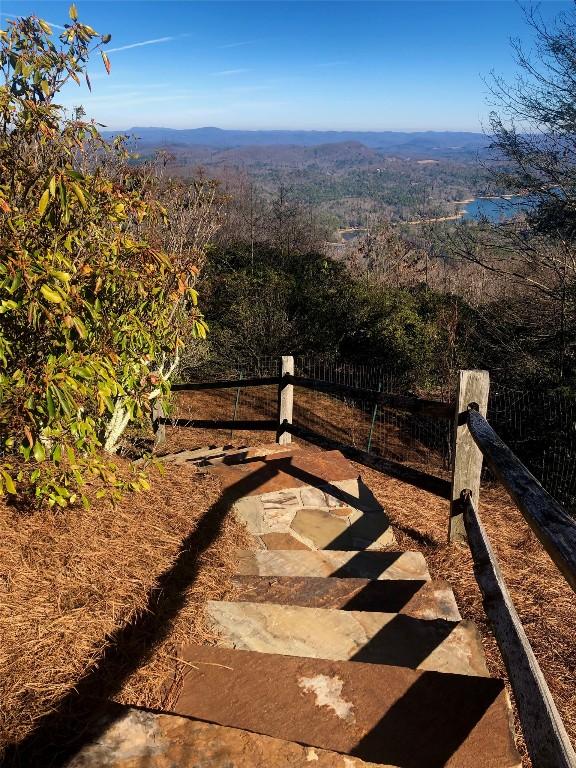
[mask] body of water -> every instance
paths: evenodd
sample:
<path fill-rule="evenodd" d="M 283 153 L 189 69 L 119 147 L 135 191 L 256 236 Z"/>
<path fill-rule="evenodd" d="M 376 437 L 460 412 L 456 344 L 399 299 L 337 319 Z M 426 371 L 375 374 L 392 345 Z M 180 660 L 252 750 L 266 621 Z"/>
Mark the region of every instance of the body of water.
<path fill-rule="evenodd" d="M 509 220 L 530 210 L 537 204 L 537 196 L 515 196 L 508 199 L 496 198 L 478 198 L 468 203 L 464 207 L 464 212 L 463 219 L 478 221 L 484 219 L 494 223 Z"/>

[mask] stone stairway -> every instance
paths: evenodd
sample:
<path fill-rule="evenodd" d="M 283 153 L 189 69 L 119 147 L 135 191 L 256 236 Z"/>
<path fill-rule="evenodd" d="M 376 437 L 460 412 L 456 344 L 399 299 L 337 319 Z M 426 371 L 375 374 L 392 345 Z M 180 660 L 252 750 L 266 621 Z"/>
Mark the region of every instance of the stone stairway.
<path fill-rule="evenodd" d="M 180 696 L 169 713 L 153 713 L 133 708 L 111 708 L 107 727 L 69 763 L 70 768 L 109 766 L 117 768 L 271 768 L 283 766 L 345 768 L 380 765 L 390 768 L 514 768 L 522 765 L 514 745 L 507 694 L 502 681 L 489 677 L 479 635 L 473 623 L 462 619 L 448 583 L 432 580 L 422 553 L 396 551 L 394 534 L 380 504 L 340 453 L 271 447 L 195 452 L 180 460 L 202 464 L 219 477 L 229 504 L 251 533 L 254 547 L 239 554 L 232 600 L 207 602 L 205 616 L 219 638 L 214 646 L 184 646 L 179 657 L 187 670 Z"/>

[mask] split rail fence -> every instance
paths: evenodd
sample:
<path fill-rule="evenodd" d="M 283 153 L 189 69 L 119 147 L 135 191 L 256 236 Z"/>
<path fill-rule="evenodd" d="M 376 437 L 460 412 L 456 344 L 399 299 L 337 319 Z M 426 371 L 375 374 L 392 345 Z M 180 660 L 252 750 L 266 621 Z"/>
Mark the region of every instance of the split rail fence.
<path fill-rule="evenodd" d="M 450 501 L 448 540 L 468 544 L 472 554 L 476 579 L 482 592 L 484 608 L 493 628 L 514 693 L 526 743 L 534 768 L 576 768 L 576 756 L 550 692 L 511 599 L 486 532 L 478 515 L 481 474 L 484 461 L 508 491 L 519 510 L 572 589 L 576 592 L 576 522 L 542 486 L 492 428 L 486 418 L 489 392 L 489 372 L 473 370 L 460 371 L 456 401 L 451 403 L 379 391 L 294 375 L 294 357 L 283 356 L 280 376 L 174 384 L 172 391 L 188 391 L 271 386 L 278 386 L 277 419 L 225 420 L 169 419 L 158 406 L 152 415 L 157 444 L 164 442 L 166 425 L 208 429 L 276 430 L 278 444 L 289 444 L 294 436 L 326 448 L 338 449 L 351 459 L 428 490 Z M 453 426 L 452 474 L 451 482 L 327 437 L 293 422 L 294 387 L 354 398 L 382 406 L 451 422 Z"/>

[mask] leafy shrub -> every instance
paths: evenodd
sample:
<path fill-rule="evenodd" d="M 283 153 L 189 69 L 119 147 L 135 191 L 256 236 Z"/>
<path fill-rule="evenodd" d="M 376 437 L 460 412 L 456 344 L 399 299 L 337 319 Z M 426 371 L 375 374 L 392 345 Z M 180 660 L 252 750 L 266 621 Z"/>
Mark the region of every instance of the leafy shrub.
<path fill-rule="evenodd" d="M 191 323 L 193 336 L 205 336 L 207 327 L 198 309 L 194 286 L 203 245 L 198 239 L 167 252 L 149 233 L 170 228 L 169 213 L 150 183 L 150 174 L 131 166 L 121 138 L 109 145 L 100 135 L 96 123 L 84 120 L 82 109 L 68 115 L 53 99 L 69 80 L 87 79 L 86 66 L 90 53 L 99 50 L 108 73 L 111 65 L 102 47 L 111 39 L 79 21 L 72 5 L 69 22 L 56 43 L 49 24 L 34 16 L 9 22 L 7 31 L 0 32 L 0 64 L 4 76 L 0 99 L 0 491 L 30 494 L 40 501 L 62 506 L 75 502 L 86 478 L 97 478 L 103 494 L 120 486 L 113 465 L 100 451 L 114 452 L 128 423 L 146 418 L 153 400 L 168 394 L 169 377 L 178 357 L 183 329 Z M 133 488 L 147 484 L 144 477 L 134 476 Z"/>

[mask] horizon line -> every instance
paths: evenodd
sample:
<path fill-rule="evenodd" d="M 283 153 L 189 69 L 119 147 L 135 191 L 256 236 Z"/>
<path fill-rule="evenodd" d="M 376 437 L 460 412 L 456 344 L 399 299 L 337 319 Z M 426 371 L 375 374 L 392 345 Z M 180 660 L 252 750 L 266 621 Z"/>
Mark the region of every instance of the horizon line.
<path fill-rule="evenodd" d="M 106 130 L 113 131 L 154 130 L 179 131 L 193 131 L 212 130 L 226 132 L 261 132 L 322 133 L 469 133 L 488 137 L 490 136 L 481 130 L 454 128 L 413 129 L 409 128 L 404 129 L 378 128 L 223 128 L 211 125 L 190 126 L 177 128 L 168 126 L 156 125 L 134 125 L 127 128 L 106 128 Z"/>

